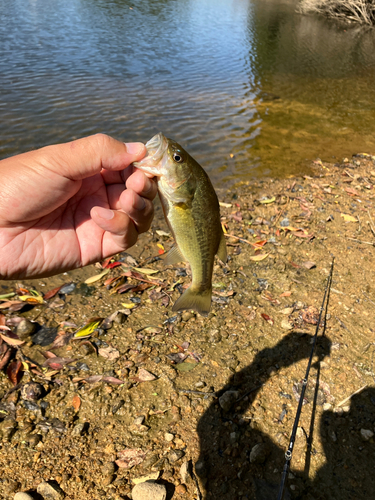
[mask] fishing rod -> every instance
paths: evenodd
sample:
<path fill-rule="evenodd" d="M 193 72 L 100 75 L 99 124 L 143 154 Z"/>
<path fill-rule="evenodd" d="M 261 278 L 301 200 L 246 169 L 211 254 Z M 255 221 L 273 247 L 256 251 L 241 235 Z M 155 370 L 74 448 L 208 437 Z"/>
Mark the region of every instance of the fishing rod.
<path fill-rule="evenodd" d="M 314 353 L 323 311 L 327 307 L 328 299 L 326 300 L 331 286 L 334 262 L 334 257 L 333 257 L 325 291 L 322 303 L 320 310 L 319 317 L 315 333 L 313 339 L 312 347 L 306 371 L 305 376 L 302 382 L 302 388 L 294 423 L 288 448 L 285 454 L 286 461 L 284 466 L 279 490 L 277 500 L 282 500 L 284 491 L 286 478 L 290 465 L 294 445 L 299 421 L 302 409 L 305 391 L 307 386 L 308 379 Z"/>

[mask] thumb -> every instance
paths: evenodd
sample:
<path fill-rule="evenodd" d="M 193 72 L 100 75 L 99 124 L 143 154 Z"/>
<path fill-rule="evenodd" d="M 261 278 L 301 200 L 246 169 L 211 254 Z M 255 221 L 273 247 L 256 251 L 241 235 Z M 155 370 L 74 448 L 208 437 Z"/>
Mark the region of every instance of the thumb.
<path fill-rule="evenodd" d="M 139 143 L 124 143 L 104 134 L 97 134 L 67 143 L 45 147 L 35 152 L 48 158 L 50 164 L 49 167 L 59 174 L 72 180 L 80 180 L 94 175 L 98 173 L 103 169 L 118 171 L 128 167 L 132 162 L 137 161 L 143 158 L 146 152 L 145 144 Z"/>

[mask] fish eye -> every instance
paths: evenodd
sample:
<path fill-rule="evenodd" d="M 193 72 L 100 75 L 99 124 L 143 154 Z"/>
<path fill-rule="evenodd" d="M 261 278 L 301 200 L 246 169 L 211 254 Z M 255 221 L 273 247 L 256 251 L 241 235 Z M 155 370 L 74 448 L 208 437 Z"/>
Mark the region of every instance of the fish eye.
<path fill-rule="evenodd" d="M 173 153 L 173 160 L 178 163 L 182 163 L 183 162 L 183 158 L 181 154 L 177 152 L 178 153 Z"/>

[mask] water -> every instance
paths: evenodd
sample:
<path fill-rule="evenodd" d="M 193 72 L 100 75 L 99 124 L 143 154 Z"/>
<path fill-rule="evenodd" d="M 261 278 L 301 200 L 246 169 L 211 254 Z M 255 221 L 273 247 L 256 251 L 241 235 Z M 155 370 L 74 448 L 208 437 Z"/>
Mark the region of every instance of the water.
<path fill-rule="evenodd" d="M 159 130 L 177 140 L 206 168 L 217 186 L 269 175 L 284 176 L 307 171 L 307 163 L 318 156 L 328 160 L 358 152 L 375 152 L 374 120 L 375 110 L 375 30 L 344 25 L 324 18 L 296 14 L 294 1 L 258 0 L 77 0 L 0 0 L 0 158 L 46 145 L 102 131 L 125 141 L 146 141 Z"/>

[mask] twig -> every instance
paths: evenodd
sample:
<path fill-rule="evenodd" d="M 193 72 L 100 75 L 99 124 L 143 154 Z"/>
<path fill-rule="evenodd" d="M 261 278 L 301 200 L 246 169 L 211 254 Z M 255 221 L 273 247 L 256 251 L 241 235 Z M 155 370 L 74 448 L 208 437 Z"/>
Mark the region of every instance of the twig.
<path fill-rule="evenodd" d="M 365 384 L 365 385 L 361 387 L 361 388 L 354 392 L 349 396 L 343 400 L 339 403 L 338 402 L 337 407 L 339 407 L 344 404 L 348 401 L 355 395 L 363 391 L 368 385 L 369 384 Z"/>
<path fill-rule="evenodd" d="M 230 234 L 224 233 L 225 236 L 228 237 L 234 238 L 243 242 L 247 243 L 256 248 L 260 248 L 262 247 L 251 242 L 250 241 L 240 237 Z"/>
<path fill-rule="evenodd" d="M 375 242 L 369 242 L 360 240 L 353 238 L 347 237 L 348 240 L 354 241 L 360 243 L 367 244 L 373 246 L 375 246 Z"/>

